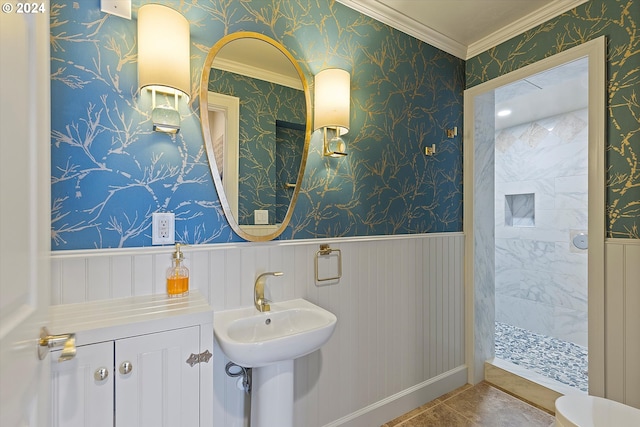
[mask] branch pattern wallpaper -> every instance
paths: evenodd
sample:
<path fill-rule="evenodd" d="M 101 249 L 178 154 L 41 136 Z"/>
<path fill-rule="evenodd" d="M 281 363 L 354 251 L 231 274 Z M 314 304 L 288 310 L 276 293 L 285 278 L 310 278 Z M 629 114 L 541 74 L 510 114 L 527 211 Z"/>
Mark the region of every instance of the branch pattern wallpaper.
<path fill-rule="evenodd" d="M 608 125 L 606 146 L 607 190 L 607 237 L 640 239 L 640 27 L 640 2 L 632 0 L 591 0 L 580 6 L 468 60 L 466 64 L 466 84 L 468 88 L 603 35 L 607 37 L 607 116 Z"/>
<path fill-rule="evenodd" d="M 202 66 L 210 47 L 224 35 L 238 31 L 256 31 L 278 40 L 297 58 L 310 83 L 322 68 L 337 67 L 351 71 L 351 131 L 344 137 L 349 155 L 343 159 L 322 158 L 320 132 L 313 132 L 304 180 L 292 219 L 281 238 L 288 239 L 462 231 L 462 138 L 446 139 L 446 129 L 462 126 L 462 98 L 464 87 L 465 62 L 330 0 L 174 0 L 156 1 L 180 11 L 191 23 L 191 97 L 180 101 L 181 131 L 175 136 L 151 132 L 151 96 L 137 91 L 137 68 L 136 17 L 141 0 L 134 0 L 132 21 L 100 12 L 99 0 L 73 1 L 52 0 L 51 9 L 52 171 L 52 250 L 151 246 L 151 213 L 168 210 L 176 214 L 176 241 L 194 244 L 240 241 L 225 220 L 208 166 L 199 120 L 198 99 Z M 425 157 L 423 148 L 435 143 L 439 153 L 434 157 Z"/>

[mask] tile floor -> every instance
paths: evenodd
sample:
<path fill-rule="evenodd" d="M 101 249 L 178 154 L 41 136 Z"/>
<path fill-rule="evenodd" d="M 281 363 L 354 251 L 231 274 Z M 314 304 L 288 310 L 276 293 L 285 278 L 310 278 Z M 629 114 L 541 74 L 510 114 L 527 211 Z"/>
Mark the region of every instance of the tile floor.
<path fill-rule="evenodd" d="M 459 388 L 432 401 L 400 417 L 386 423 L 382 427 L 497 427 L 548 427 L 554 424 L 554 416 L 515 397 L 494 387 L 485 381 L 474 386 L 468 385 Z"/>

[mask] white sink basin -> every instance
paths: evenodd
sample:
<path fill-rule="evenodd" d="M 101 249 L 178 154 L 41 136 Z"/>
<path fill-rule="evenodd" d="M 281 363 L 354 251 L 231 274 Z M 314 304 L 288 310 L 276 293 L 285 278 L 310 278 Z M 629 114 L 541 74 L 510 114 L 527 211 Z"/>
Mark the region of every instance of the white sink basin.
<path fill-rule="evenodd" d="M 241 366 L 255 368 L 301 357 L 318 349 L 328 341 L 335 328 L 337 319 L 334 314 L 303 299 L 296 299 L 271 304 L 271 311 L 260 313 L 253 307 L 217 312 L 214 316 L 214 333 L 223 351 L 230 360 Z"/>

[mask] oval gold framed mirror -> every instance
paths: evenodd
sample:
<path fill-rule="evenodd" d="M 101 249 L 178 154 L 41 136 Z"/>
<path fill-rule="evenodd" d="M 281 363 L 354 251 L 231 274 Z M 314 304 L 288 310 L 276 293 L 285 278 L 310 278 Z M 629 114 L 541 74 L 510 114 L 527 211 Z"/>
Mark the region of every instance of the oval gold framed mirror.
<path fill-rule="evenodd" d="M 224 213 L 233 230 L 243 239 L 251 241 L 265 241 L 274 239 L 282 233 L 291 219 L 304 173 L 311 132 L 310 96 L 307 81 L 297 61 L 282 44 L 262 34 L 250 32 L 238 32 L 226 36 L 216 43 L 209 52 L 203 67 L 200 92 L 200 112 L 203 137 L 210 168 Z"/>

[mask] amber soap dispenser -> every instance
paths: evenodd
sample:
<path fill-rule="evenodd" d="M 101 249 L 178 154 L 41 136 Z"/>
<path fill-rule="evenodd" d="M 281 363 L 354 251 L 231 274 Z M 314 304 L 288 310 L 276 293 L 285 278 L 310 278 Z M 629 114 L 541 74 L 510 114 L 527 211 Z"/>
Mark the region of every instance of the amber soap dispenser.
<path fill-rule="evenodd" d="M 167 293 L 169 297 L 176 297 L 189 295 L 189 270 L 183 265 L 184 256 L 181 250 L 181 244 L 177 242 L 172 258 L 172 266 L 167 271 L 166 279 L 167 289 Z"/>

